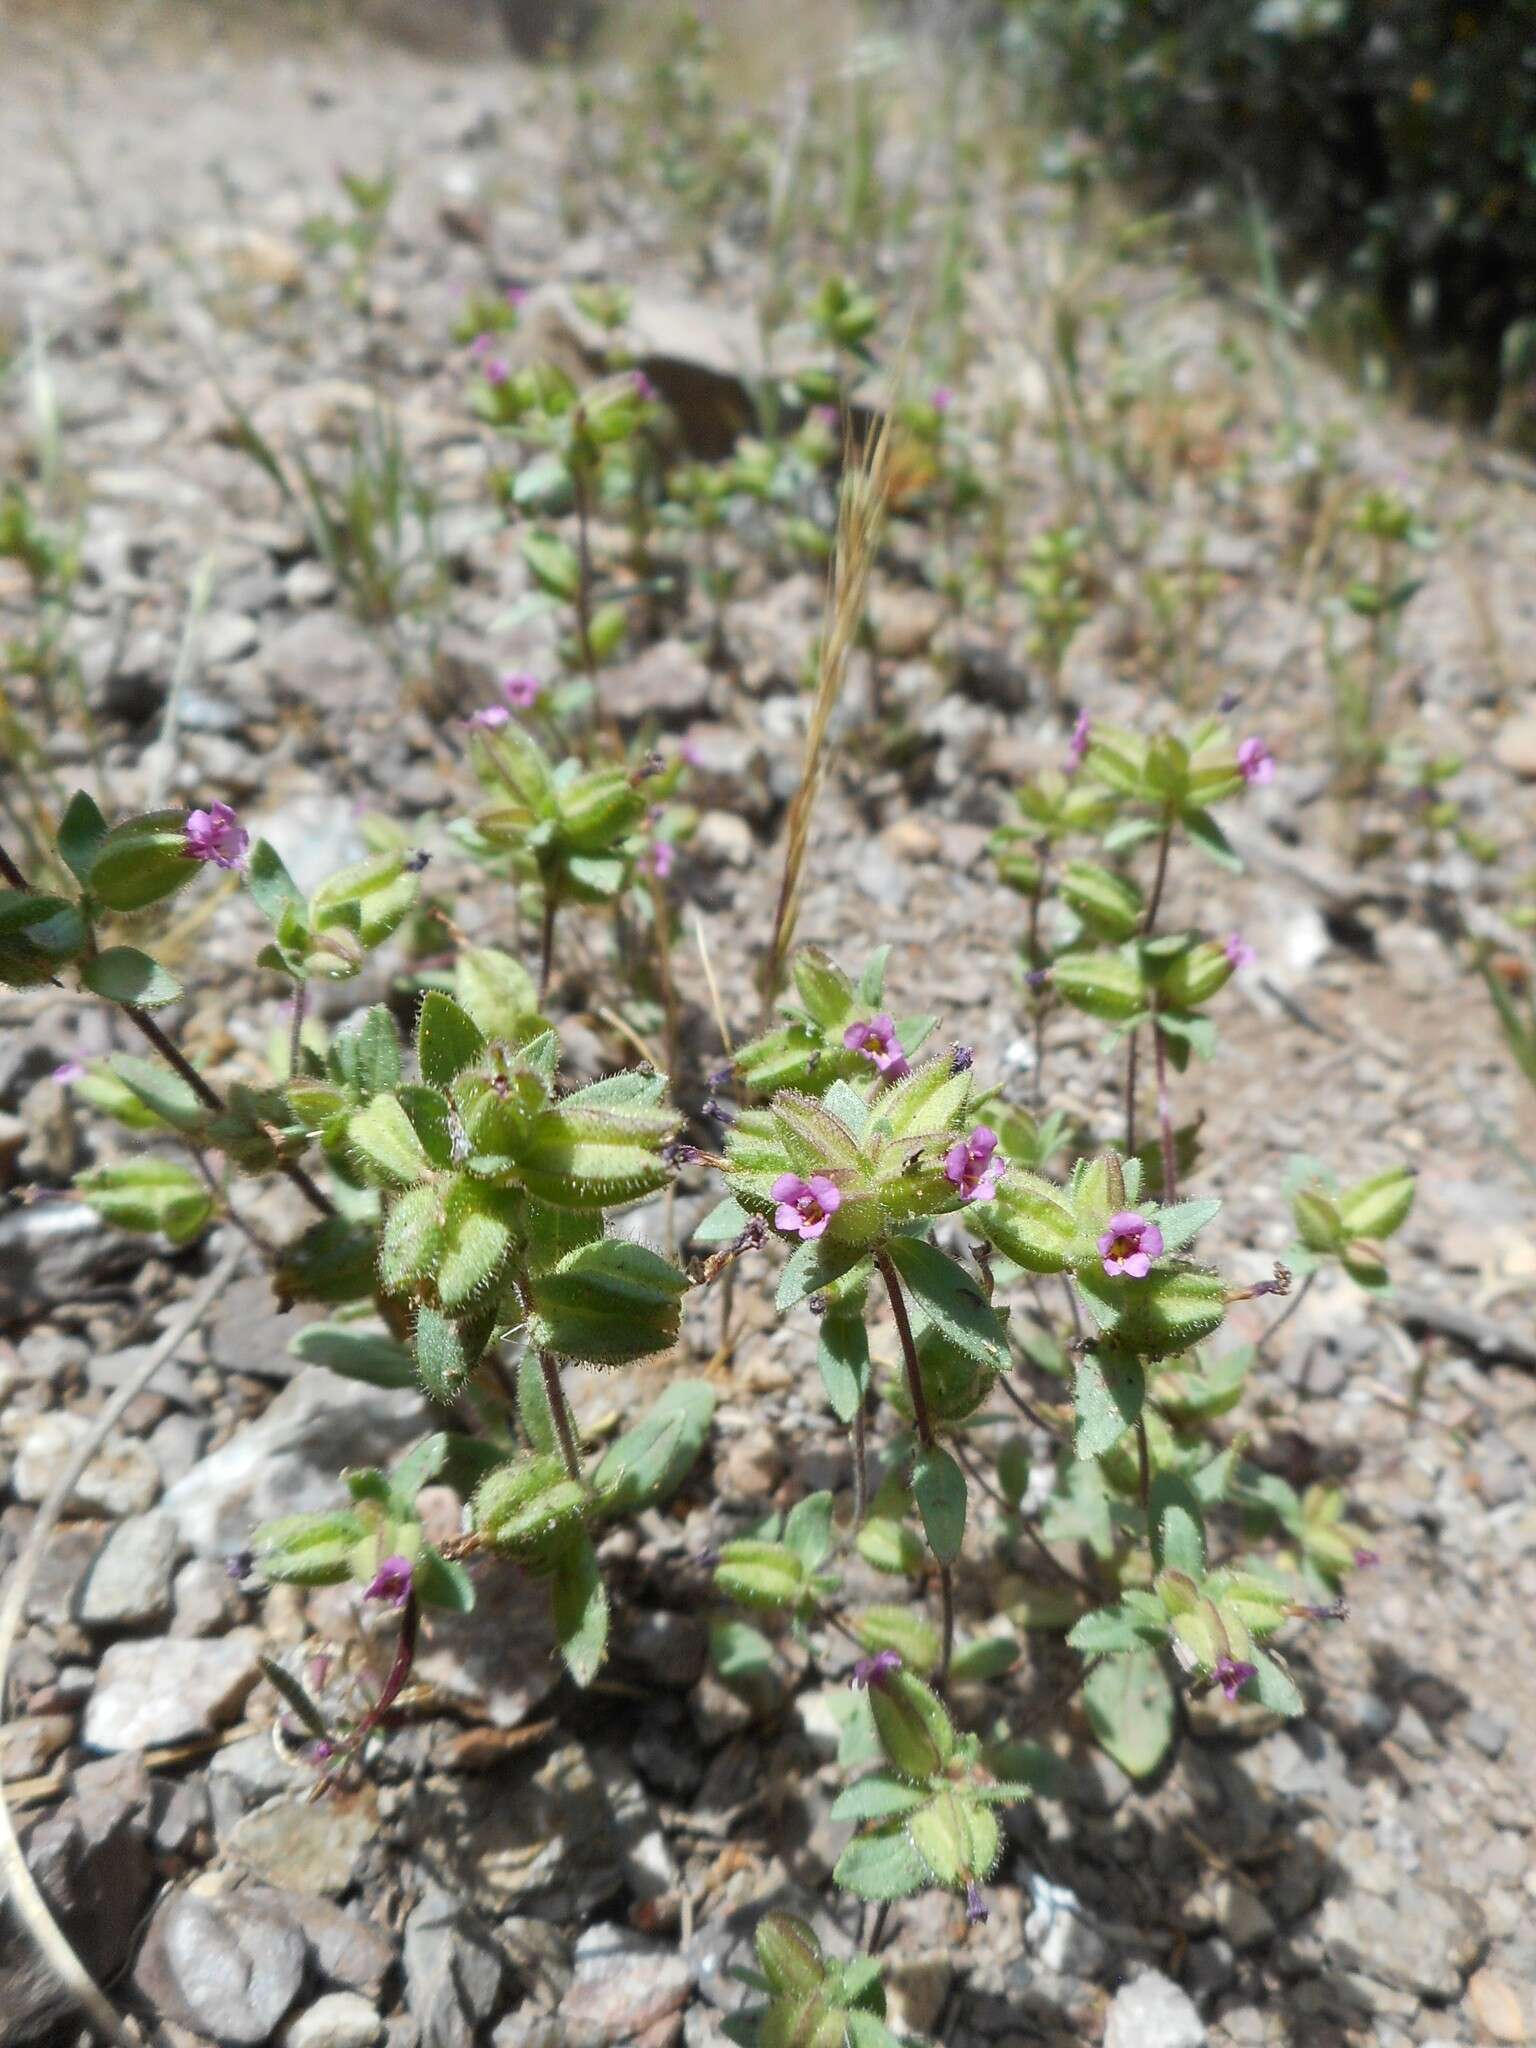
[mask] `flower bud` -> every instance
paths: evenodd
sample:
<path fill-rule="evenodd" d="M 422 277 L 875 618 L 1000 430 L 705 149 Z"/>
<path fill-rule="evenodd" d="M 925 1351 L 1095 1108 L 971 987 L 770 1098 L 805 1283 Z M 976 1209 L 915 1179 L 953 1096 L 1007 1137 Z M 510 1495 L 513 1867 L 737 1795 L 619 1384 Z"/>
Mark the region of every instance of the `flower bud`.
<path fill-rule="evenodd" d="M 535 1564 L 547 1555 L 580 1517 L 586 1499 L 582 1487 L 568 1476 L 561 1458 L 551 1454 L 514 1461 L 491 1473 L 482 1483 L 473 1502 L 473 1527 L 492 1550 Z"/>
<path fill-rule="evenodd" d="M 1159 997 L 1166 1007 L 1181 1010 L 1194 1008 L 1209 1000 L 1233 976 L 1234 963 L 1225 946 L 1206 941 L 1178 955 L 1159 979 Z"/>
<path fill-rule="evenodd" d="M 784 1912 L 769 1912 L 758 1923 L 754 1937 L 759 1966 L 773 1994 L 806 1994 L 815 1990 L 826 1978 L 827 1964 L 820 1942 L 808 1922 Z"/>
<path fill-rule="evenodd" d="M 868 1695 L 882 1749 L 891 1767 L 910 1779 L 924 1783 L 944 1768 L 955 1751 L 955 1730 L 945 1709 L 931 1689 L 905 1669 L 887 1675 L 879 1686 L 870 1686 Z"/>
<path fill-rule="evenodd" d="M 188 851 L 186 814 L 180 809 L 165 809 L 125 820 L 108 831 L 95 851 L 87 876 L 89 891 L 106 909 L 125 914 L 139 911 L 175 893 L 199 874 L 201 862 Z"/>

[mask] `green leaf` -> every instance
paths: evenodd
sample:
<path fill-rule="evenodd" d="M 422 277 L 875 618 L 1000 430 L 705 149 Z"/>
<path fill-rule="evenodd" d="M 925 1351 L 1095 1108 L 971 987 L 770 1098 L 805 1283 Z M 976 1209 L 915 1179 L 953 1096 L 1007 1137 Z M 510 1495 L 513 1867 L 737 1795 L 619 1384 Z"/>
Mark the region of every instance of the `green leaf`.
<path fill-rule="evenodd" d="M 1378 1240 L 1392 1236 L 1404 1223 L 1412 1208 L 1416 1192 L 1416 1181 L 1410 1168 L 1394 1167 L 1360 1182 L 1346 1190 L 1337 1199 L 1337 1210 L 1348 1237 Z"/>
<path fill-rule="evenodd" d="M 932 1673 L 939 1664 L 942 1648 L 938 1631 L 918 1610 L 905 1606 L 878 1604 L 858 1609 L 847 1617 L 848 1625 L 865 1649 L 873 1653 L 892 1648 L 899 1653 L 905 1668 L 921 1677 Z"/>
<path fill-rule="evenodd" d="M 141 950 L 127 946 L 106 948 L 82 964 L 80 974 L 81 983 L 93 993 L 110 1002 L 149 1009 L 180 1001 L 184 991 L 178 979 Z"/>
<path fill-rule="evenodd" d="M 1221 828 L 1209 812 L 1198 808 L 1189 808 L 1181 814 L 1184 828 L 1193 844 L 1218 866 L 1231 873 L 1242 873 L 1243 863 L 1230 844 Z"/>
<path fill-rule="evenodd" d="M 547 1110 L 534 1121 L 517 1171 L 529 1193 L 553 1206 L 578 1209 L 609 1208 L 637 1200 L 664 1187 L 672 1175 L 660 1156 L 662 1147 L 674 1133 L 677 1119 L 667 1110 L 627 1113 L 572 1104 L 569 1099 Z"/>
<path fill-rule="evenodd" d="M 1219 1199 L 1207 1199 L 1181 1203 L 1155 1211 L 1155 1222 L 1163 1237 L 1165 1253 L 1170 1254 L 1182 1249 L 1218 1214 L 1222 1204 Z"/>
<path fill-rule="evenodd" d="M 553 1455 L 561 1449 L 544 1373 L 537 1352 L 528 1348 L 520 1361 L 517 1380 L 517 1402 L 518 1416 L 531 1448 L 538 1454 Z"/>
<path fill-rule="evenodd" d="M 1149 1360 L 1188 1350 L 1219 1328 L 1225 1316 L 1226 1288 L 1218 1275 L 1190 1267 L 1158 1266 L 1144 1279 L 1106 1276 L 1096 1263 L 1087 1263 L 1075 1273 L 1078 1293 L 1098 1327 L 1112 1336 L 1116 1345 Z"/>
<path fill-rule="evenodd" d="M 796 1606 L 806 1589 L 807 1573 L 798 1555 L 783 1543 L 744 1538 L 722 1545 L 714 1576 L 715 1590 L 722 1596 L 753 1608 L 776 1609 Z"/>
<path fill-rule="evenodd" d="M 432 1161 L 397 1095 L 386 1093 L 377 1095 L 347 1120 L 348 1143 L 372 1182 L 410 1186 L 425 1181 L 432 1172 Z"/>
<path fill-rule="evenodd" d="M 475 1584 L 461 1563 L 443 1558 L 439 1552 L 428 1546 L 416 1558 L 413 1570 L 413 1586 L 418 1602 L 425 1608 L 461 1614 L 471 1613 L 475 1605 Z"/>
<path fill-rule="evenodd" d="M 1067 1002 L 1089 1015 L 1106 1022 L 1125 1023 L 1147 1007 L 1147 991 L 1136 958 L 1124 953 L 1079 952 L 1060 955 L 1051 968 L 1052 984 Z"/>
<path fill-rule="evenodd" d="M 814 1572 L 831 1550 L 833 1494 L 826 1490 L 808 1495 L 791 1510 L 784 1527 L 784 1542 L 796 1554 L 807 1572 Z"/>
<path fill-rule="evenodd" d="M 886 1826 L 852 1841 L 839 1858 L 833 1873 L 834 1883 L 857 1896 L 876 1901 L 906 1897 L 927 1887 L 930 1880 L 927 1867 L 903 1828 Z"/>
<path fill-rule="evenodd" d="M 535 982 L 525 967 L 510 954 L 495 948 L 468 948 L 459 954 L 454 967 L 454 992 L 459 1004 L 487 1039 L 496 1039 L 517 1044 L 538 1021 L 539 1006 Z"/>
<path fill-rule="evenodd" d="M 1085 1615 L 1074 1625 L 1067 1638 L 1068 1646 L 1086 1657 L 1123 1654 L 1147 1647 L 1149 1631 L 1154 1637 L 1161 1632 L 1145 1618 L 1122 1604 L 1116 1607 L 1097 1609 Z"/>
<path fill-rule="evenodd" d="M 575 551 L 560 537 L 548 532 L 534 531 L 524 535 L 522 541 L 523 558 L 535 582 L 541 590 L 566 602 L 573 603 L 580 587 L 580 566 Z"/>
<path fill-rule="evenodd" d="M 345 1510 L 321 1514 L 289 1515 L 260 1524 L 252 1533 L 250 1542 L 257 1569 L 269 1582 L 319 1586 L 341 1583 L 351 1576 L 353 1553 L 368 1531 L 360 1516 Z"/>
<path fill-rule="evenodd" d="M 275 929 L 281 926 L 286 911 L 304 911 L 304 898 L 275 849 L 263 838 L 257 840 L 251 851 L 245 874 L 246 884 L 261 913 Z"/>
<path fill-rule="evenodd" d="M 471 1349 L 460 1326 L 436 1308 L 422 1307 L 418 1313 L 414 1336 L 414 1351 L 420 1383 L 430 1398 L 443 1403 L 450 1402 L 465 1383 L 477 1364 L 484 1343 Z"/>
<path fill-rule="evenodd" d="M 398 1389 L 415 1385 L 415 1364 L 410 1350 L 382 1331 L 349 1323 L 320 1323 L 304 1326 L 290 1340 L 287 1348 L 292 1355 L 350 1378 L 384 1389 Z"/>
<path fill-rule="evenodd" d="M 1152 1483 L 1148 1515 L 1155 1534 L 1154 1563 L 1157 1569 L 1180 1571 L 1198 1582 L 1204 1575 L 1206 1562 L 1205 1528 L 1198 1501 L 1184 1479 L 1175 1473 L 1158 1473 Z"/>
<path fill-rule="evenodd" d="M 203 864 L 185 854 L 185 813 L 179 809 L 166 809 L 125 820 L 111 828 L 98 844 L 87 874 L 90 893 L 107 909 L 130 915 L 166 898 L 193 880 Z"/>
<path fill-rule="evenodd" d="M 881 1820 L 910 1813 L 923 1803 L 928 1796 L 925 1790 L 890 1773 L 878 1771 L 847 1786 L 834 1802 L 829 1817 L 834 1823 L 858 1823 Z"/>
<path fill-rule="evenodd" d="M 189 1082 L 176 1072 L 152 1061 L 127 1054 L 117 1054 L 111 1061 L 112 1072 L 155 1117 L 176 1130 L 188 1135 L 199 1132 L 209 1116 L 209 1111 Z"/>
<path fill-rule="evenodd" d="M 750 1213 L 732 1196 L 727 1196 L 714 1207 L 692 1233 L 691 1241 L 695 1246 L 706 1247 L 732 1243 L 748 1225 Z"/>
<path fill-rule="evenodd" d="M 529 1339 L 538 1348 L 586 1363 L 606 1365 L 626 1363 L 670 1349 L 679 1335 L 682 1299 L 690 1284 L 682 1270 L 643 1246 L 618 1240 L 604 1240 L 579 1247 L 552 1269 L 533 1276 L 530 1302 Z"/>
<path fill-rule="evenodd" d="M 175 1162 L 146 1157 L 129 1163 L 101 1167 L 76 1176 L 74 1186 L 86 1203 L 107 1221 L 130 1232 L 162 1233 L 176 1246 L 187 1244 L 199 1236 L 213 1215 L 213 1197 L 203 1181 L 189 1169 Z"/>
<path fill-rule="evenodd" d="M 939 1446 L 921 1451 L 914 1466 L 912 1489 L 931 1550 L 942 1565 L 952 1563 L 959 1555 L 963 1541 L 967 1509 L 967 1492 L 965 1474 L 955 1459 Z"/>
<path fill-rule="evenodd" d="M 867 1330 L 861 1313 L 831 1309 L 822 1317 L 818 1326 L 818 1365 L 830 1404 L 840 1423 L 851 1424 L 868 1387 L 870 1361 Z"/>
<path fill-rule="evenodd" d="M 374 1225 L 337 1216 L 322 1219 L 282 1249 L 274 1277 L 281 1291 L 293 1299 L 335 1304 L 355 1301 L 372 1294 L 377 1281 L 378 1239 Z"/>
<path fill-rule="evenodd" d="M 336 1034 L 328 1058 L 335 1077 L 363 1100 L 395 1088 L 401 1080 L 400 1047 L 393 1018 L 383 1005 L 376 1005 Z"/>
<path fill-rule="evenodd" d="M 400 1193 L 389 1207 L 381 1238 L 379 1268 L 385 1290 L 392 1293 L 412 1292 L 431 1278 L 442 1255 L 444 1240 L 444 1216 L 440 1190 L 429 1182 Z"/>
<path fill-rule="evenodd" d="M 704 1381 L 682 1380 L 672 1382 L 637 1426 L 617 1439 L 609 1448 L 592 1476 L 592 1487 L 605 1513 L 629 1514 L 669 1498 L 689 1472 L 707 1440 L 715 1403 L 714 1390 Z"/>
<path fill-rule="evenodd" d="M 798 950 L 793 962 L 792 972 L 797 992 L 808 1014 L 827 1036 L 838 1036 L 855 1017 L 856 997 L 854 985 L 840 967 L 820 948 L 808 946 Z"/>
<path fill-rule="evenodd" d="M 1052 1184 L 1034 1174 L 1014 1169 L 1002 1181 L 995 1201 L 971 1205 L 966 1216 L 997 1250 L 1028 1272 L 1055 1273 L 1069 1270 L 1079 1231 L 1070 1205 Z"/>
<path fill-rule="evenodd" d="M 502 1275 L 512 1247 L 522 1202 L 515 1192 L 464 1179 L 454 1183 L 443 1206 L 442 1243 L 434 1277 L 439 1301 L 444 1309 L 454 1314 L 489 1292 Z"/>
<path fill-rule="evenodd" d="M 435 1088 L 447 1088 L 462 1071 L 476 1063 L 486 1049 L 486 1039 L 472 1018 L 454 999 L 434 989 L 424 996 L 417 1019 L 416 1036 L 418 1061 L 422 1080 Z"/>
<path fill-rule="evenodd" d="M 442 1472 L 449 1454 L 450 1438 L 447 1432 L 437 1431 L 428 1435 L 410 1449 L 388 1474 L 388 1487 L 392 1502 L 401 1519 L 413 1519 L 417 1496 L 424 1487 L 434 1482 Z"/>
<path fill-rule="evenodd" d="M 978 1637 L 956 1649 L 951 1659 L 950 1676 L 951 1683 L 972 1683 L 987 1682 L 1004 1676 L 1019 1663 L 1020 1645 L 1011 1631 Z"/>
<path fill-rule="evenodd" d="M 1255 1666 L 1255 1675 L 1245 1690 L 1244 1696 L 1254 1698 L 1269 1711 L 1291 1718 L 1304 1714 L 1306 1709 L 1304 1698 L 1288 1672 L 1274 1654 L 1254 1646 L 1249 1653 L 1249 1659 Z"/>
<path fill-rule="evenodd" d="M 68 805 L 58 827 L 57 848 L 60 856 L 78 883 L 85 885 L 96 853 L 108 830 L 106 821 L 93 799 L 85 791 L 77 791 Z"/>
<path fill-rule="evenodd" d="M 958 1263 L 919 1239 L 899 1236 L 891 1240 L 887 1252 L 924 1320 L 942 1334 L 954 1347 L 977 1362 L 1002 1369 L 1008 1361 L 1002 1323 L 985 1299 L 976 1278 Z"/>
<path fill-rule="evenodd" d="M 1149 1647 L 1124 1656 L 1115 1656 L 1093 1668 L 1084 1686 L 1084 1707 L 1097 1740 L 1113 1760 L 1134 1780 L 1150 1776 L 1158 1767 L 1171 1745 L 1175 1727 L 1176 1705 L 1173 1689 L 1159 1653 Z"/>
<path fill-rule="evenodd" d="M 269 1682 L 312 1735 L 321 1740 L 329 1739 L 329 1728 L 320 1710 L 300 1681 L 273 1658 L 263 1655 L 259 1659 L 260 1668 Z"/>
<path fill-rule="evenodd" d="M 774 1648 L 768 1638 L 752 1625 L 738 1619 L 712 1620 L 709 1630 L 710 1660 L 721 1681 L 734 1691 L 756 1702 L 766 1702 L 777 1690 Z"/>
<path fill-rule="evenodd" d="M 499 1465 L 482 1479 L 472 1502 L 472 1525 L 492 1549 L 537 1568 L 550 1569 L 582 1520 L 588 1502 L 584 1488 L 570 1477 L 558 1455 L 520 1455 Z"/>
<path fill-rule="evenodd" d="M 555 1562 L 552 1584 L 552 1610 L 556 1636 L 564 1660 L 575 1682 L 584 1688 L 593 1683 L 606 1651 L 609 1612 L 607 1598 L 593 1545 L 582 1530 L 562 1548 Z"/>
<path fill-rule="evenodd" d="M 1139 1359 L 1131 1354 L 1107 1347 L 1084 1353 L 1078 1361 L 1075 1376 L 1075 1454 L 1080 1458 L 1098 1457 L 1111 1448 L 1141 1414 L 1145 1398 L 1145 1375 Z"/>
<path fill-rule="evenodd" d="M 812 1295 L 821 1291 L 867 1259 L 864 1249 L 831 1242 L 823 1237 L 800 1243 L 786 1262 L 775 1297 L 775 1307 L 781 1316 Z"/>

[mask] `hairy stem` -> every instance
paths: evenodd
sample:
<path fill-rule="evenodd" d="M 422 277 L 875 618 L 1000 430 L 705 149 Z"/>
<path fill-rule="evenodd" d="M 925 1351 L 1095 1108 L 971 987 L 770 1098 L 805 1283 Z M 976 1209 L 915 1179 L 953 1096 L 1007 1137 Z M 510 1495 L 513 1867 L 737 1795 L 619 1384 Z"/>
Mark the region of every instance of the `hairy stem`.
<path fill-rule="evenodd" d="M 1164 1038 L 1154 1015 L 1152 1027 L 1156 1069 L 1157 1101 L 1160 1125 L 1163 1171 L 1162 1199 L 1165 1204 L 1177 1201 L 1177 1152 L 1167 1079 L 1167 1058 Z"/>
<path fill-rule="evenodd" d="M 887 1252 L 880 1250 L 873 1255 L 886 1287 L 903 1352 L 909 1393 L 919 1440 L 924 1449 L 932 1448 L 935 1439 L 911 1325 L 897 1272 Z"/>
<path fill-rule="evenodd" d="M 1173 820 L 1171 814 L 1165 820 L 1159 844 L 1158 856 L 1152 891 L 1143 926 L 1143 937 L 1150 937 L 1154 931 L 1166 880 L 1173 827 Z"/>
<path fill-rule="evenodd" d="M 1134 1155 L 1136 1148 L 1136 1096 L 1139 1029 L 1135 1029 L 1129 1035 L 1128 1042 L 1125 1093 L 1125 1149 L 1128 1156 Z"/>
<path fill-rule="evenodd" d="M 867 1510 L 868 1492 L 867 1451 L 867 1422 L 865 1400 L 861 1393 L 853 1418 L 851 1440 L 854 1490 L 852 1532 L 855 1536 L 862 1525 Z"/>
<path fill-rule="evenodd" d="M 589 526 L 590 515 L 589 482 L 583 465 L 575 465 L 573 479 L 578 540 L 578 578 L 575 604 L 578 645 L 583 668 L 589 678 L 595 677 L 596 663 L 591 639 L 592 565 Z"/>
<path fill-rule="evenodd" d="M 541 929 L 539 994 L 541 1003 L 548 994 L 553 965 L 555 926 L 558 906 L 553 892 L 546 883 L 542 913 Z"/>
<path fill-rule="evenodd" d="M 308 988 L 307 982 L 299 982 L 296 987 L 293 999 L 289 1043 L 288 1078 L 292 1081 L 299 1077 L 302 1034 L 306 1016 Z"/>
<path fill-rule="evenodd" d="M 937 1687 L 941 1692 L 946 1685 L 953 1652 L 955 1628 L 954 1594 L 952 1569 L 949 1564 L 940 1564 L 940 1583 L 942 1618 L 942 1647 L 940 1664 L 937 1674 Z"/>
<path fill-rule="evenodd" d="M 1148 1520 L 1148 1534 L 1151 1541 L 1150 1508 L 1151 1472 L 1150 1447 L 1144 1411 L 1137 1416 L 1136 1429 L 1138 1464 L 1138 1485 L 1140 1505 Z"/>
<path fill-rule="evenodd" d="M 568 1475 L 579 1484 L 582 1478 L 581 1462 L 572 1419 L 556 1361 L 548 1352 L 539 1352 L 539 1361 L 545 1390 Z"/>
<path fill-rule="evenodd" d="M 1281 1313 L 1257 1340 L 1255 1347 L 1257 1352 L 1263 1353 L 1286 1323 L 1296 1314 L 1315 1282 L 1318 1269 L 1314 1268 L 1311 1272 L 1307 1273 Z"/>

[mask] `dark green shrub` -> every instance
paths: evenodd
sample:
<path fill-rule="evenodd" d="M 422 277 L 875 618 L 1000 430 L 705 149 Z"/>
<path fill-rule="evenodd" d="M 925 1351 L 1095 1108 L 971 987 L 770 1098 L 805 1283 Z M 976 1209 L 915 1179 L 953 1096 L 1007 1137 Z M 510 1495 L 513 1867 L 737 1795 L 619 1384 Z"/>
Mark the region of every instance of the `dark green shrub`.
<path fill-rule="evenodd" d="M 1257 197 L 1290 258 L 1317 261 L 1368 295 L 1389 335 L 1415 359 L 1425 396 L 1456 397 L 1486 416 L 1498 402 L 1501 374 L 1528 375 L 1530 322 L 1536 310 L 1536 0 L 1074 0 L 1013 0 L 1032 58 L 1059 90 L 1065 112 L 1105 143 L 1112 168 L 1164 202 L 1213 186 L 1234 209 Z"/>

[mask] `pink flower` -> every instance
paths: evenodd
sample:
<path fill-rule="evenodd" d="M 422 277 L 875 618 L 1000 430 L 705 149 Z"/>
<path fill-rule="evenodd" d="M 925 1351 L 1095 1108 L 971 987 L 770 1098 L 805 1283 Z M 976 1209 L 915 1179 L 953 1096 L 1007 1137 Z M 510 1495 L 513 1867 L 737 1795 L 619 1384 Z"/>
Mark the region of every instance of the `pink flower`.
<path fill-rule="evenodd" d="M 941 415 L 947 414 L 953 404 L 953 392 L 949 387 L 940 385 L 933 390 L 930 401 L 934 410 Z"/>
<path fill-rule="evenodd" d="M 1224 1655 L 1215 1666 L 1215 1677 L 1228 1703 L 1235 1702 L 1244 1686 L 1256 1675 L 1256 1665 Z"/>
<path fill-rule="evenodd" d="M 500 689 L 508 704 L 515 710 L 530 710 L 538 701 L 542 687 L 540 680 L 530 672 L 509 672 L 500 679 Z"/>
<path fill-rule="evenodd" d="M 411 1596 L 413 1568 L 410 1561 L 401 1555 L 393 1555 L 382 1562 L 374 1578 L 365 1590 L 364 1599 L 385 1601 L 396 1607 L 403 1607 Z"/>
<path fill-rule="evenodd" d="M 839 431 L 841 426 L 841 416 L 837 407 L 829 404 L 821 404 L 812 409 L 812 418 L 828 432 L 835 433 Z"/>
<path fill-rule="evenodd" d="M 1152 1262 L 1164 1252 L 1164 1239 L 1157 1225 L 1149 1222 L 1138 1212 L 1120 1212 L 1111 1217 L 1108 1230 L 1096 1241 L 1105 1274 L 1111 1277 L 1122 1276 L 1135 1279 L 1147 1278 Z"/>
<path fill-rule="evenodd" d="M 675 848 L 671 842 L 660 839 L 653 841 L 644 857 L 651 873 L 659 880 L 665 881 L 671 873 L 675 862 Z"/>
<path fill-rule="evenodd" d="M 86 1069 L 83 1063 L 75 1059 L 69 1059 L 60 1063 L 53 1069 L 51 1078 L 60 1086 L 68 1086 L 85 1077 Z"/>
<path fill-rule="evenodd" d="M 1085 710 L 1078 713 L 1069 744 L 1068 765 L 1069 773 L 1080 766 L 1086 754 L 1089 745 L 1092 723 L 1091 715 Z"/>
<path fill-rule="evenodd" d="M 1237 763 L 1245 782 L 1251 785 L 1261 785 L 1272 781 L 1275 770 L 1274 757 L 1266 741 L 1258 737 L 1250 737 L 1240 744 L 1237 751 Z"/>
<path fill-rule="evenodd" d="M 479 361 L 492 353 L 495 347 L 495 337 L 489 332 L 481 332 L 470 342 L 468 352 L 474 358 Z"/>
<path fill-rule="evenodd" d="M 888 1013 L 880 1013 L 871 1019 L 855 1022 L 845 1029 L 843 1040 L 846 1049 L 859 1052 L 873 1061 L 879 1072 L 891 1080 L 902 1079 L 911 1071 L 895 1030 L 893 1017 Z"/>
<path fill-rule="evenodd" d="M 642 402 L 651 403 L 657 398 L 656 388 L 643 369 L 636 368 L 631 373 L 631 384 L 636 395 Z"/>
<path fill-rule="evenodd" d="M 966 1920 L 968 1925 L 984 1924 L 990 1918 L 989 1910 L 979 1885 L 974 1878 L 969 1878 L 966 1885 Z"/>
<path fill-rule="evenodd" d="M 200 809 L 189 812 L 184 824 L 184 851 L 187 857 L 201 862 L 211 862 L 225 869 L 239 869 L 244 865 L 249 843 L 249 834 L 240 824 L 233 809 L 225 803 L 216 801 L 205 810 Z"/>
<path fill-rule="evenodd" d="M 808 1182 L 793 1173 L 784 1173 L 772 1184 L 771 1195 L 776 1204 L 775 1227 L 782 1232 L 808 1240 L 817 1239 L 824 1234 L 830 1217 L 841 1205 L 841 1193 L 827 1176 L 815 1173 Z"/>
<path fill-rule="evenodd" d="M 1363 1569 L 1376 1568 L 1380 1563 L 1380 1556 L 1378 1552 L 1370 1548 L 1360 1547 L 1355 1550 L 1353 1561 L 1356 1568 Z"/>
<path fill-rule="evenodd" d="M 868 1657 L 857 1660 L 853 1668 L 851 1683 L 855 1689 L 882 1688 L 886 1678 L 903 1667 L 900 1653 L 892 1648 L 885 1648 Z"/>
<path fill-rule="evenodd" d="M 1234 971 L 1241 970 L 1253 966 L 1257 960 L 1256 951 L 1244 938 L 1240 932 L 1235 931 L 1230 933 L 1224 942 L 1224 950 L 1227 958 Z"/>
<path fill-rule="evenodd" d="M 695 769 L 702 769 L 705 765 L 703 751 L 699 742 L 692 737 L 686 737 L 679 743 L 679 757 L 686 766 Z"/>
<path fill-rule="evenodd" d="M 469 728 L 489 731 L 499 729 L 507 724 L 511 714 L 505 705 L 490 705 L 477 710 L 465 722 Z"/>
<path fill-rule="evenodd" d="M 994 1200 L 1004 1161 L 996 1155 L 998 1136 L 989 1126 L 976 1126 L 969 1139 L 957 1141 L 946 1153 L 943 1174 L 953 1185 L 964 1203 Z"/>
<path fill-rule="evenodd" d="M 514 284 L 508 287 L 504 295 L 507 304 L 515 309 L 520 308 L 528 298 L 529 292 L 526 286 Z"/>

